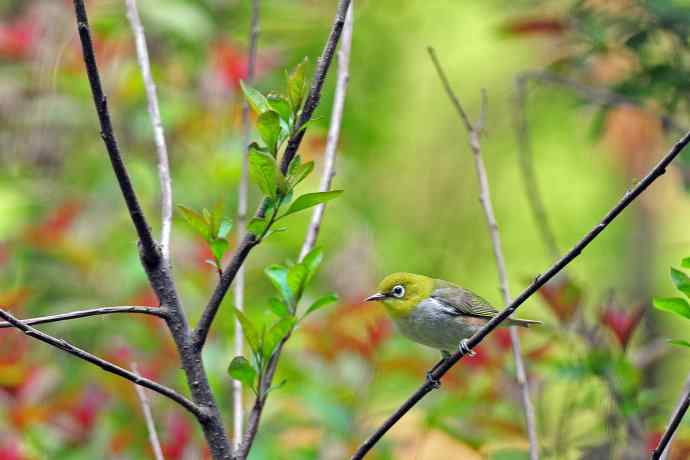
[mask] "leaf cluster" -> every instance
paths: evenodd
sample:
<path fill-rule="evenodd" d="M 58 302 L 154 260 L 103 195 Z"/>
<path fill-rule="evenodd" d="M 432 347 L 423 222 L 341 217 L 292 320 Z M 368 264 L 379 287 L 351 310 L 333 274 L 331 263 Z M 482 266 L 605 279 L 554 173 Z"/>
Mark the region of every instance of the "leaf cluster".
<path fill-rule="evenodd" d="M 677 290 L 682 293 L 685 297 L 677 297 L 653 298 L 654 307 L 665 312 L 669 312 L 686 319 L 690 319 L 690 304 L 687 299 L 690 299 L 690 277 L 684 271 L 671 267 L 670 272 L 671 279 Z M 686 340 L 678 339 L 668 341 L 672 344 L 690 348 L 690 342 Z M 690 268 L 690 256 L 681 261 L 681 268 Z"/>

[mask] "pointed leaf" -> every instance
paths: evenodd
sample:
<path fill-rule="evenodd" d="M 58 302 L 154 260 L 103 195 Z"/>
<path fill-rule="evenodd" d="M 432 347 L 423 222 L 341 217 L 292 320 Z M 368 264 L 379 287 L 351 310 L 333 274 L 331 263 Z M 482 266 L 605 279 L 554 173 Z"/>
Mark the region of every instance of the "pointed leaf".
<path fill-rule="evenodd" d="M 269 105 L 266 97 L 257 90 L 241 81 L 240 80 L 240 85 L 247 101 L 250 106 L 257 115 L 260 115 L 264 112 L 269 109 Z"/>
<path fill-rule="evenodd" d="M 244 313 L 236 308 L 234 308 L 235 314 L 241 326 L 243 335 L 245 338 L 251 349 L 255 353 L 260 353 L 259 341 L 259 337 L 258 332 L 256 328 L 252 322 L 244 315 Z"/>
<path fill-rule="evenodd" d="M 228 373 L 232 378 L 241 382 L 247 386 L 253 388 L 257 373 L 256 371 L 247 359 L 242 356 L 236 356 L 231 362 L 228 368 Z"/>
<path fill-rule="evenodd" d="M 294 299 L 288 284 L 288 268 L 282 265 L 274 264 L 266 267 L 265 272 L 286 303 L 290 306 L 294 304 Z"/>
<path fill-rule="evenodd" d="M 205 221 L 201 214 L 196 211 L 192 209 L 182 205 L 177 205 L 178 210 L 184 219 L 192 228 L 196 232 L 201 235 L 204 239 L 208 240 L 209 236 L 209 232 L 208 225 Z"/>
<path fill-rule="evenodd" d="M 281 133 L 280 118 L 277 112 L 271 110 L 267 110 L 260 115 L 257 120 L 257 129 L 262 139 L 266 144 L 273 155 L 275 155 L 279 137 Z"/>
<path fill-rule="evenodd" d="M 286 317 L 281 319 L 270 328 L 266 333 L 264 340 L 263 354 L 264 358 L 269 358 L 275 350 L 279 342 L 291 331 L 295 321 L 293 317 Z"/>
<path fill-rule="evenodd" d="M 292 73 L 288 76 L 287 83 L 287 88 L 288 98 L 292 108 L 295 113 L 301 108 L 305 92 L 306 85 L 305 80 L 305 65 L 307 62 L 306 56 L 303 61 L 296 66 Z"/>
<path fill-rule="evenodd" d="M 289 268 L 287 276 L 287 285 L 296 303 L 300 300 L 304 289 L 308 274 L 307 269 L 304 264 L 300 263 Z"/>
<path fill-rule="evenodd" d="M 229 244 L 226 239 L 219 239 L 217 238 L 210 241 L 209 244 L 210 249 L 217 261 L 221 261 L 228 248 Z"/>
<path fill-rule="evenodd" d="M 259 187 L 264 194 L 274 199 L 277 197 L 278 185 L 282 178 L 282 174 L 279 170 L 274 156 L 252 147 L 256 144 L 251 144 L 248 158 L 249 164 L 249 172 L 252 179 Z"/>
<path fill-rule="evenodd" d="M 683 272 L 674 268 L 671 268 L 671 278 L 676 288 L 690 298 L 690 278 Z"/>
<path fill-rule="evenodd" d="M 217 234 L 217 237 L 225 239 L 227 237 L 230 232 L 232 228 L 232 221 L 228 219 L 223 219 L 220 224 Z"/>
<path fill-rule="evenodd" d="M 280 318 L 284 318 L 290 316 L 290 312 L 288 308 L 285 303 L 274 297 L 269 298 L 269 307 L 273 313 L 277 315 Z"/>
<path fill-rule="evenodd" d="M 312 161 L 302 164 L 299 155 L 298 155 L 293 158 L 290 164 L 288 171 L 288 179 L 290 183 L 293 187 L 300 183 L 313 171 L 314 167 L 314 162 Z"/>
<path fill-rule="evenodd" d="M 315 274 L 323 259 L 323 250 L 319 247 L 315 247 L 303 258 L 302 264 L 306 267 L 307 271 L 307 276 L 305 285 L 309 283 Z"/>
<path fill-rule="evenodd" d="M 342 192 L 342 190 L 334 190 L 336 191 L 309 193 L 302 195 L 296 199 L 285 213 L 279 217 L 280 219 L 289 215 L 331 200 L 337 198 Z"/>
<path fill-rule="evenodd" d="M 690 342 L 686 341 L 688 340 L 675 339 L 673 340 L 669 340 L 669 344 L 670 343 L 674 345 L 681 346 L 685 347 L 690 348 Z"/>
<path fill-rule="evenodd" d="M 270 108 L 279 114 L 282 121 L 289 125 L 292 114 L 291 111 L 290 102 L 283 96 L 275 94 L 269 94 L 267 98 Z"/>
<path fill-rule="evenodd" d="M 690 257 L 689 257 L 682 259 L 681 266 L 684 268 L 690 268 Z"/>
<path fill-rule="evenodd" d="M 251 233 L 259 237 L 263 232 L 267 223 L 264 219 L 260 219 L 255 217 L 253 217 L 249 222 L 247 229 Z"/>
<path fill-rule="evenodd" d="M 660 310 L 665 311 L 671 312 L 683 317 L 690 319 L 690 306 L 686 300 L 681 298 L 654 298 L 653 301 L 654 307 Z"/>
<path fill-rule="evenodd" d="M 338 301 L 338 296 L 334 293 L 330 293 L 318 299 L 312 303 L 306 311 L 303 317 L 304 318 L 315 311 L 332 304 Z"/>

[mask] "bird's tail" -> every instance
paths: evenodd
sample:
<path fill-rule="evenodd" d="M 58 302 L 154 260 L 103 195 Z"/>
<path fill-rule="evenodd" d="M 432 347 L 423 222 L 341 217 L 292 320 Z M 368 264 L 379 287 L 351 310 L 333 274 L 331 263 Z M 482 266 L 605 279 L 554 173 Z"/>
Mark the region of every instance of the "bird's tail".
<path fill-rule="evenodd" d="M 527 328 L 534 325 L 541 325 L 542 323 L 543 322 L 534 320 L 516 319 L 510 319 L 510 324 L 513 325 Z"/>

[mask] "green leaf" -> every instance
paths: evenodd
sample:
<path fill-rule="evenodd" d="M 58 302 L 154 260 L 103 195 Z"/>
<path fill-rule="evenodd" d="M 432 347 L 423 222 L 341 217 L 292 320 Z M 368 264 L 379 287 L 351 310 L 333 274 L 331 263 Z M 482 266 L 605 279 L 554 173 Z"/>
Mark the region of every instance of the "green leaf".
<path fill-rule="evenodd" d="M 684 268 L 690 268 L 690 257 L 689 257 L 682 259 L 681 266 Z"/>
<path fill-rule="evenodd" d="M 323 259 L 323 250 L 319 247 L 315 247 L 303 258 L 302 264 L 306 267 L 307 271 L 307 276 L 305 285 L 309 283 L 315 274 Z"/>
<path fill-rule="evenodd" d="M 223 238 L 223 239 L 216 238 L 209 241 L 209 246 L 216 260 L 219 261 L 223 258 L 228 248 L 229 244 L 227 240 Z"/>
<path fill-rule="evenodd" d="M 279 114 L 272 110 L 267 110 L 260 115 L 257 120 L 257 129 L 262 139 L 266 144 L 273 155 L 275 156 L 279 137 L 281 133 L 280 118 Z"/>
<path fill-rule="evenodd" d="M 240 81 L 241 87 L 247 101 L 256 114 L 260 115 L 269 109 L 269 104 L 265 96 L 258 91 L 254 88 L 246 84 L 242 81 Z"/>
<path fill-rule="evenodd" d="M 198 212 L 192 209 L 182 205 L 177 205 L 178 210 L 187 223 L 192 227 L 192 229 L 202 236 L 204 239 L 209 240 L 209 227 L 203 216 Z"/>
<path fill-rule="evenodd" d="M 222 219 L 216 237 L 226 239 L 229 233 L 232 228 L 232 221 L 228 219 Z"/>
<path fill-rule="evenodd" d="M 259 237 L 263 232 L 265 228 L 267 223 L 265 219 L 261 219 L 259 218 L 253 217 L 249 222 L 247 229 L 251 233 Z"/>
<path fill-rule="evenodd" d="M 292 114 L 290 104 L 290 102 L 283 96 L 275 94 L 269 94 L 267 98 L 270 108 L 279 114 L 282 121 L 289 125 Z"/>
<path fill-rule="evenodd" d="M 228 368 L 228 373 L 230 377 L 241 382 L 247 386 L 253 388 L 257 373 L 256 371 L 247 359 L 242 356 L 236 356 L 231 362 Z"/>
<path fill-rule="evenodd" d="M 311 313 L 334 303 L 338 301 L 338 296 L 334 293 L 330 293 L 318 299 L 311 304 L 308 308 L 303 316 L 303 318 L 307 317 Z"/>
<path fill-rule="evenodd" d="M 302 195 L 295 200 L 288 209 L 279 219 L 289 215 L 331 200 L 337 198 L 342 192 L 342 190 L 333 190 L 335 191 L 310 193 Z"/>
<path fill-rule="evenodd" d="M 269 307 L 273 313 L 277 315 L 279 318 L 283 318 L 287 317 L 291 315 L 289 310 L 286 304 L 280 300 L 272 296 L 269 300 Z"/>
<path fill-rule="evenodd" d="M 307 268 L 304 264 L 298 263 L 289 268 L 287 275 L 287 285 L 296 303 L 301 299 L 303 290 L 304 290 L 308 274 Z"/>
<path fill-rule="evenodd" d="M 253 143 L 250 146 L 248 161 L 249 161 L 249 172 L 252 179 L 259 187 L 264 194 L 274 199 L 278 197 L 277 193 L 280 183 L 284 183 L 284 179 L 273 156 L 254 147 L 257 144 Z"/>
<path fill-rule="evenodd" d="M 264 338 L 263 356 L 266 358 L 270 357 L 275 350 L 278 344 L 292 329 L 295 323 L 295 319 L 292 317 L 286 317 L 281 319 L 268 330 Z"/>
<path fill-rule="evenodd" d="M 669 340 L 668 342 L 674 345 L 690 348 L 690 342 L 689 342 L 686 340 L 676 339 L 672 339 L 674 340 Z"/>
<path fill-rule="evenodd" d="M 294 298 L 288 284 L 288 268 L 284 266 L 276 264 L 266 267 L 265 272 L 286 303 L 290 306 L 294 304 Z"/>
<path fill-rule="evenodd" d="M 236 308 L 234 308 L 235 314 L 241 326 L 243 335 L 253 352 L 257 354 L 261 352 L 259 344 L 260 344 L 258 332 L 256 328 L 252 322 L 244 315 L 244 313 Z"/>
<path fill-rule="evenodd" d="M 288 99 L 291 105 L 293 112 L 296 113 L 301 107 L 306 90 L 305 77 L 305 65 L 308 61 L 306 57 L 303 61 L 297 65 L 291 74 L 287 77 L 287 87 Z"/>
<path fill-rule="evenodd" d="M 653 301 L 654 307 L 660 310 L 665 311 L 671 312 L 683 317 L 690 319 L 690 306 L 686 300 L 681 298 L 654 298 Z"/>
<path fill-rule="evenodd" d="M 671 268 L 671 278 L 676 288 L 690 298 L 690 278 L 683 272 L 674 268 Z"/>
<path fill-rule="evenodd" d="M 296 155 L 291 162 L 288 169 L 288 179 L 293 188 L 300 183 L 313 171 L 314 167 L 314 162 L 312 161 L 302 164 L 299 155 Z"/>

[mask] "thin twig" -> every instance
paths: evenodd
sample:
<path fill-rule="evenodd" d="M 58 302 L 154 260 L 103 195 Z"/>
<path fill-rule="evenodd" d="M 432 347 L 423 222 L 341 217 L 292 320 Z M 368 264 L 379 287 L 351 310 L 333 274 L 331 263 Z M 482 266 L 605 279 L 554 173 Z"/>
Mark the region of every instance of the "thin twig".
<path fill-rule="evenodd" d="M 351 0 L 339 0 L 333 25 L 322 54 L 318 60 L 311 87 L 297 124 L 296 133 L 288 142 L 280 164 L 281 170 L 284 174 L 298 150 L 306 130 L 306 124 L 311 118 L 320 100 L 322 88 L 344 25 L 346 12 Z M 237 273 L 250 251 L 259 242 L 252 233 L 247 233 L 224 271 L 221 278 L 204 310 L 194 333 L 194 343 L 197 350 L 202 348 L 208 335 L 212 323 L 225 296 Z M 257 217 L 263 217 L 267 206 L 267 201 L 263 200 L 256 213 Z"/>
<path fill-rule="evenodd" d="M 158 159 L 158 167 L 161 190 L 161 208 L 162 220 L 160 246 L 162 255 L 168 261 L 170 257 L 170 237 L 172 222 L 172 188 L 167 149 L 159 107 L 155 83 L 153 79 L 144 31 L 136 5 L 136 0 L 126 0 L 127 14 L 135 39 L 138 60 L 146 92 L 148 103 L 148 111 L 153 130 Z"/>
<path fill-rule="evenodd" d="M 64 340 L 56 338 L 34 328 L 18 319 L 8 312 L 0 308 L 0 317 L 11 324 L 15 328 L 19 329 L 27 335 L 64 351 L 83 360 L 96 365 L 105 371 L 119 376 L 163 395 L 176 402 L 196 416 L 202 419 L 206 417 L 205 412 L 197 405 L 180 394 L 171 389 L 149 379 L 140 376 L 92 354 L 71 344 Z"/>
<path fill-rule="evenodd" d="M 251 132 L 249 106 L 248 101 L 245 100 L 242 107 L 242 135 L 243 141 L 241 163 L 241 174 L 238 189 L 237 240 L 241 241 L 245 236 L 246 230 L 248 183 L 248 155 Z M 252 84 L 254 79 L 257 55 L 259 32 L 259 0 L 251 0 L 252 10 L 249 39 L 249 49 L 247 59 L 247 83 Z M 242 441 L 244 412 L 243 399 L 243 384 L 238 380 L 233 380 L 233 448 L 238 449 Z M 243 264 L 237 272 L 234 293 L 234 301 L 236 309 L 243 311 L 244 305 L 245 270 Z M 244 348 L 242 331 L 240 321 L 235 317 L 234 352 L 236 356 L 242 356 Z"/>
<path fill-rule="evenodd" d="M 471 337 L 466 343 L 469 349 L 474 348 L 502 322 L 515 312 L 515 310 L 552 278 L 567 266 L 627 207 L 658 178 L 665 173 L 666 169 L 690 141 L 690 131 L 679 140 L 653 169 L 634 187 L 626 192 L 619 202 L 605 215 L 601 222 L 592 228 L 578 243 L 543 274 L 537 277 L 512 303 L 493 318 Z M 435 388 L 433 381 L 438 380 L 466 354 L 464 351 L 458 351 L 441 363 L 426 382 L 360 446 L 352 458 L 354 460 L 363 458 L 388 430 L 426 395 Z"/>
<path fill-rule="evenodd" d="M 167 316 L 168 312 L 166 308 L 162 307 L 123 306 L 114 306 L 112 307 L 100 307 L 82 310 L 73 311 L 66 313 L 39 317 L 22 320 L 22 324 L 32 325 L 72 320 L 74 319 L 99 315 L 126 313 L 132 313 L 153 315 L 163 318 Z M 5 321 L 0 323 L 0 328 L 6 328 L 15 327 L 10 323 Z"/>
<path fill-rule="evenodd" d="M 101 128 L 101 133 L 116 177 L 138 235 L 140 258 L 150 283 L 162 306 L 168 309 L 166 323 L 175 343 L 191 394 L 192 399 L 199 409 L 196 415 L 214 460 L 231 460 L 232 450 L 213 392 L 210 387 L 200 351 L 194 347 L 186 316 L 170 271 L 169 261 L 162 257 L 159 249 L 153 238 L 137 199 L 116 142 L 111 123 L 105 96 L 102 89 L 87 17 L 84 0 L 73 0 L 79 35 L 82 47 L 83 57 Z"/>
<path fill-rule="evenodd" d="M 689 374 L 684 385 L 681 399 L 678 402 L 675 410 L 671 418 L 665 431 L 652 455 L 652 460 L 666 460 L 671 449 L 670 447 L 677 429 L 685 414 L 690 406 L 690 374 Z"/>
<path fill-rule="evenodd" d="M 340 48 L 338 54 L 338 63 L 336 87 L 327 143 L 325 150 L 325 160 L 321 180 L 320 192 L 329 191 L 335 171 L 335 159 L 342 120 L 349 76 L 349 60 L 351 49 L 352 38 L 354 2 L 351 2 L 347 12 Z M 247 456 L 257 433 L 265 404 L 278 364 L 284 346 L 291 335 L 291 331 L 280 341 L 267 366 L 267 370 L 260 382 L 260 389 L 259 394 L 256 398 L 248 419 L 248 426 L 242 443 L 236 455 L 237 459 L 244 460 Z M 314 210 L 300 253 L 299 260 L 301 261 L 313 248 L 317 239 L 324 214 L 324 208 L 320 206 Z"/>
<path fill-rule="evenodd" d="M 156 431 L 154 419 L 153 418 L 149 401 L 144 389 L 138 385 L 134 385 L 137 395 L 139 399 L 146 425 L 150 444 L 156 460 L 165 460 L 163 454 L 160 442 Z M 134 373 L 138 375 L 139 373 L 138 368 L 136 363 L 132 363 L 131 367 Z"/>
<path fill-rule="evenodd" d="M 493 209 L 487 172 L 481 154 L 481 135 L 484 127 L 487 108 L 486 92 L 482 89 L 481 96 L 480 120 L 474 125 L 470 122 L 457 96 L 451 87 L 444 71 L 432 47 L 428 47 L 428 51 L 432 61 L 447 93 L 457 110 L 460 117 L 468 131 L 470 148 L 473 153 L 480 190 L 479 194 L 480 202 L 484 211 L 491 240 L 499 279 L 500 287 L 505 305 L 511 304 L 509 284 L 499 231 Z M 529 454 L 531 460 L 539 460 L 539 449 L 534 408 L 530 399 L 529 387 L 521 351 L 520 339 L 515 326 L 510 326 L 510 333 L 516 369 L 516 378 L 521 390 L 522 403 L 525 413 L 525 419 L 529 442 Z"/>

